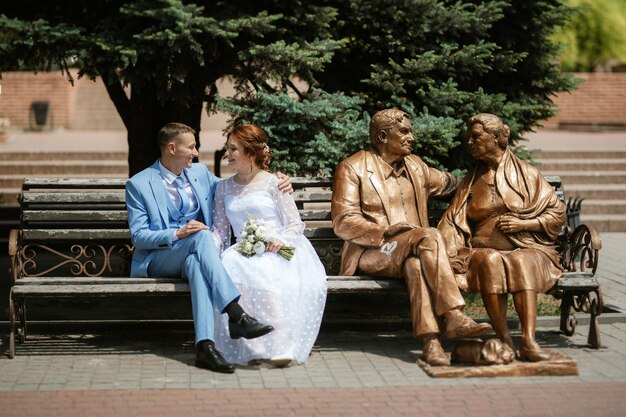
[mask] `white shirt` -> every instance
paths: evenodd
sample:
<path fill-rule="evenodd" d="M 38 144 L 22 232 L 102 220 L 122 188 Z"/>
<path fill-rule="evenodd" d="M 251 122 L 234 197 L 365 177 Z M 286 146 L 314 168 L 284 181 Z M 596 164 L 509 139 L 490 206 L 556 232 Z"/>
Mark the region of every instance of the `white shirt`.
<path fill-rule="evenodd" d="M 178 176 L 170 171 L 162 165 L 160 160 L 158 164 L 166 191 L 169 197 L 176 207 L 182 207 L 181 198 L 176 187 L 175 181 Z M 196 210 L 198 203 L 185 172 L 185 170 L 183 170 L 180 176 L 183 180 L 184 188 L 189 200 L 190 206 L 189 211 L 192 212 Z"/>

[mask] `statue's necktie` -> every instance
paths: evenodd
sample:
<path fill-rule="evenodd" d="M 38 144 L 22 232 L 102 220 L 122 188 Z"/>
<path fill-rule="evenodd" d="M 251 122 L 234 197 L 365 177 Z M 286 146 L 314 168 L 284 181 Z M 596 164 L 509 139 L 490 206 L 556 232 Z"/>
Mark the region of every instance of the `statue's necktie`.
<path fill-rule="evenodd" d="M 183 179 L 179 176 L 175 178 L 175 182 L 181 201 L 181 205 L 180 209 L 181 214 L 186 214 L 190 207 L 190 201 L 186 191 L 185 190 Z"/>

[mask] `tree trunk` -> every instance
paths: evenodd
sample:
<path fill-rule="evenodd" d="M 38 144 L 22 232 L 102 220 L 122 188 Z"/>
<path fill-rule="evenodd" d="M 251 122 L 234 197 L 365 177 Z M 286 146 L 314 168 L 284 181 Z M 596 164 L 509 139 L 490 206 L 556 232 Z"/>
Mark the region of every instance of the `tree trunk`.
<path fill-rule="evenodd" d="M 107 91 L 127 129 L 129 177 L 152 165 L 160 155 L 160 150 L 157 143 L 157 135 L 159 131 L 166 123 L 173 122 L 183 123 L 193 128 L 196 132 L 196 143 L 199 150 L 200 146 L 199 136 L 201 117 L 205 95 L 205 81 L 198 77 L 190 77 L 190 79 L 176 91 L 171 91 L 171 96 L 180 98 L 177 100 L 170 100 L 164 103 L 157 98 L 157 86 L 150 82 L 143 84 L 141 89 L 131 86 L 131 97 L 128 99 L 120 82 L 105 83 Z"/>

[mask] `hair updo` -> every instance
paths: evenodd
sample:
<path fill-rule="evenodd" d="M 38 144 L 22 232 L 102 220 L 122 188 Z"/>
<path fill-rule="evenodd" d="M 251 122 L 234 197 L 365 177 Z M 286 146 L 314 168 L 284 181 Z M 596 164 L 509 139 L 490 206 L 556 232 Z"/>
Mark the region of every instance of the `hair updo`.
<path fill-rule="evenodd" d="M 481 124 L 485 132 L 493 134 L 498 142 L 500 148 L 504 149 L 508 146 L 508 142 L 510 134 L 510 129 L 508 125 L 504 124 L 498 116 L 488 113 L 482 113 L 471 117 L 468 121 L 468 125 L 470 129 L 475 124 Z"/>
<path fill-rule="evenodd" d="M 248 156 L 252 156 L 255 164 L 262 169 L 266 171 L 269 170 L 269 164 L 271 160 L 272 152 L 268 145 L 268 136 L 261 128 L 253 124 L 244 124 L 235 127 L 229 131 L 227 138 L 236 138 L 240 143 L 243 149 L 244 154 Z"/>

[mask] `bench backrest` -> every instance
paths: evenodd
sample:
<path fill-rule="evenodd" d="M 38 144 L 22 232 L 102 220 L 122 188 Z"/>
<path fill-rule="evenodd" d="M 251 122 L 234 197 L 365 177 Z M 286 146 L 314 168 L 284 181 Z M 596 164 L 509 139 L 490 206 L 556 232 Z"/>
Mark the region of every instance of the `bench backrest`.
<path fill-rule="evenodd" d="M 13 279 L 23 276 L 128 276 L 132 251 L 124 197 L 125 179 L 38 178 L 26 178 L 20 195 L 21 219 L 17 261 Z M 295 191 L 293 195 L 302 218 L 307 224 L 305 234 L 313 244 L 329 275 L 337 275 L 343 242 L 335 236 L 332 230 L 330 208 L 332 179 L 293 177 L 292 182 Z M 429 210 L 430 223 L 435 226 L 443 210 L 440 203 Z M 545 177 L 563 200 L 563 191 L 560 178 L 556 176 Z"/>

